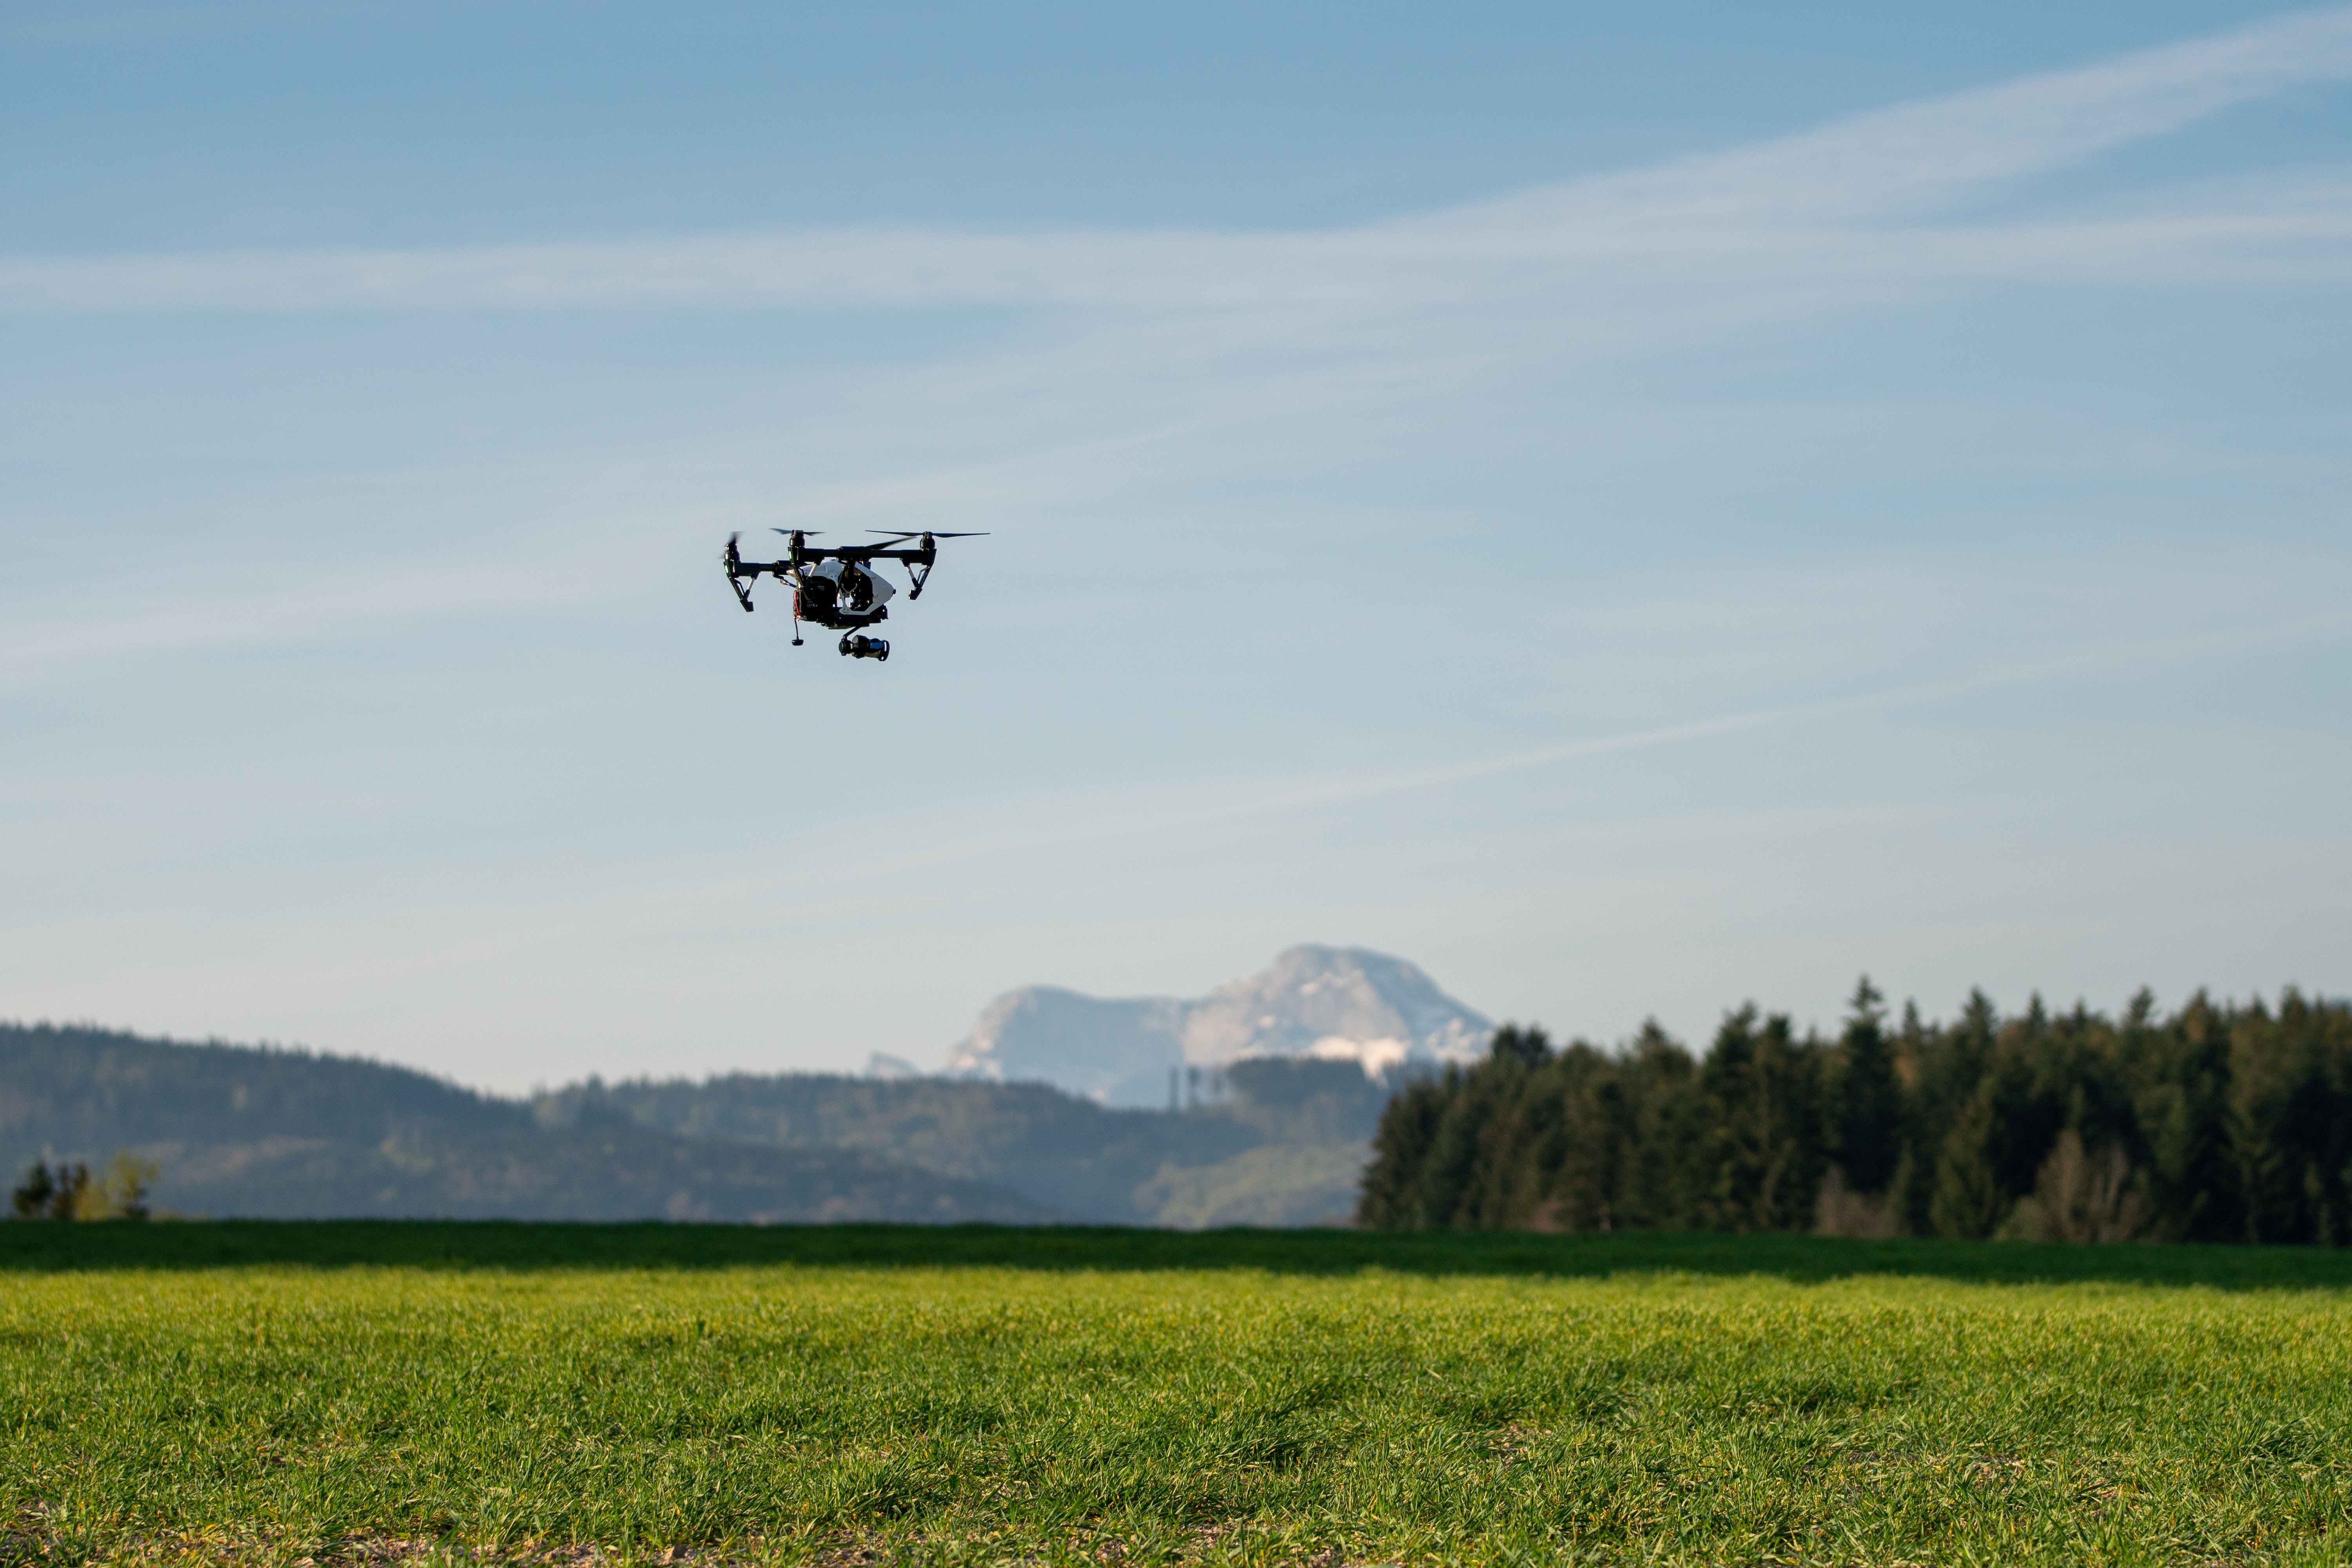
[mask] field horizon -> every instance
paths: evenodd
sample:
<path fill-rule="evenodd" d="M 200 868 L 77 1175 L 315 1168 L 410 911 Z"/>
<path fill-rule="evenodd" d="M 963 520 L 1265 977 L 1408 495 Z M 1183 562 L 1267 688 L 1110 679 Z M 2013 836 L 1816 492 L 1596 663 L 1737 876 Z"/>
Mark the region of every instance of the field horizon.
<path fill-rule="evenodd" d="M 2102 1245 L 1661 1230 L 1580 1233 L 1229 1226 L 1192 1232 L 1138 1226 L 854 1223 L 814 1225 L 455 1219 L 173 1219 L 140 1223 L 0 1224 L 0 1272 L 277 1268 L 483 1269 L 726 1268 L 783 1266 L 883 1268 L 982 1267 L 1057 1272 L 1239 1268 L 1325 1276 L 1377 1269 L 1409 1274 L 1591 1278 L 1623 1273 L 1775 1276 L 1793 1283 L 1816 1283 L 1859 1275 L 1913 1276 L 1990 1284 L 2105 1283 L 2218 1289 L 2352 1289 L 2352 1248 L 2131 1241 Z"/>

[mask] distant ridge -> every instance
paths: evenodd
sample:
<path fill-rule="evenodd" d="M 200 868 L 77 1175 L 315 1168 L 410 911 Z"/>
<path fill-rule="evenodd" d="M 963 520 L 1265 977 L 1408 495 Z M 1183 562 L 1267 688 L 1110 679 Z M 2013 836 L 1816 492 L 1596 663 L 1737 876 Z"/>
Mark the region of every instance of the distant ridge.
<path fill-rule="evenodd" d="M 1003 1084 L 929 1075 L 730 1074 L 700 1080 L 584 1080 L 517 1101 L 486 1095 L 410 1068 L 294 1049 L 172 1042 L 88 1026 L 0 1025 L 0 1172 L 12 1179 L 37 1157 L 102 1161 L 123 1149 L 162 1163 L 158 1206 L 193 1216 L 274 1218 L 478 1218 L 824 1223 L 851 1221 L 1130 1224 L 1186 1226 L 1345 1223 L 1387 1090 L 1349 1062 L 1299 1058 L 1236 1063 L 1224 1076 L 1217 1100 L 1181 1112 L 1113 1109 L 1041 1083 Z"/>
<path fill-rule="evenodd" d="M 1494 1032 L 1490 1019 L 1444 993 L 1423 971 L 1403 960 L 1368 950 L 1305 944 L 1285 950 L 1268 968 L 1194 1000 L 1153 997 L 1104 1000 L 1053 986 L 1033 985 L 998 996 L 948 1056 L 948 1073 L 1003 1082 L 1042 1081 L 1114 1107 L 1166 1107 L 1173 1069 L 1225 1068 L 1244 1059 L 1302 1057 L 1357 1062 L 1369 1076 L 1385 1076 L 1402 1066 L 1473 1061 Z"/>
<path fill-rule="evenodd" d="M 488 1097 L 409 1068 L 304 1051 L 153 1039 L 87 1026 L 0 1025 L 0 1170 L 12 1176 L 37 1157 L 101 1160 L 121 1147 L 160 1160 L 163 1174 L 154 1200 L 162 1208 L 226 1217 L 397 1217 L 728 1220 L 762 1224 L 868 1220 L 1034 1223 L 1064 1217 L 1062 1211 L 991 1184 L 925 1170 L 869 1150 L 776 1146 L 726 1139 L 685 1137 L 617 1114 L 550 1124 L 528 1104 Z"/>

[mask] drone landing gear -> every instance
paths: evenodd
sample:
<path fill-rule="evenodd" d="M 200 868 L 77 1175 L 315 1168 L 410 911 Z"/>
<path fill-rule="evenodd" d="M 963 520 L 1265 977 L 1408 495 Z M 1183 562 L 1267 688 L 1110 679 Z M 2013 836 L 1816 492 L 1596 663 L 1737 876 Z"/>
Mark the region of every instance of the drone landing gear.
<path fill-rule="evenodd" d="M 838 652 L 843 656 L 856 658 L 870 658 L 886 662 L 889 654 L 889 646 L 887 640 L 866 637 L 861 634 L 850 634 L 844 637 L 838 646 Z"/>

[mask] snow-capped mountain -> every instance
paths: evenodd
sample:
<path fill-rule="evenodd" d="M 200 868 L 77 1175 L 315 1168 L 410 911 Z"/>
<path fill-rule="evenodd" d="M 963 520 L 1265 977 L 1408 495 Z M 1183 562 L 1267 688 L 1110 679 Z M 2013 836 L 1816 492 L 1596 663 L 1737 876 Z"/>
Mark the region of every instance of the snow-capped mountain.
<path fill-rule="evenodd" d="M 1171 1068 L 1220 1067 L 1248 1058 L 1305 1056 L 1358 1061 L 1368 1074 L 1381 1074 L 1402 1063 L 1463 1061 L 1482 1053 L 1494 1028 L 1489 1019 L 1443 993 L 1423 971 L 1407 962 L 1365 950 L 1302 945 L 1282 952 L 1269 968 L 1195 1000 L 1163 998 L 1099 999 L 1051 986 L 1032 986 L 1001 995 L 983 1011 L 970 1036 L 951 1049 L 946 1069 L 950 1075 L 1051 1083 L 1115 1106 L 1155 1106 L 1168 1103 Z"/>

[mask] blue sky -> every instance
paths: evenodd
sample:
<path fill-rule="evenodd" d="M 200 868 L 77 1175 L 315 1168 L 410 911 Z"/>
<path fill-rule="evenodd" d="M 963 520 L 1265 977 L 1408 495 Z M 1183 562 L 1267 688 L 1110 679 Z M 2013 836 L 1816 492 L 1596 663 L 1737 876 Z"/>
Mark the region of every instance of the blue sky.
<path fill-rule="evenodd" d="M 1858 972 L 1940 1014 L 1979 984 L 2001 1002 L 2349 987 L 2352 567 L 2352 12 L 2172 4 L 1906 13 L 1883 6 L 806 6 L 29 5 L 0 23 L 0 1014 L 312 1043 L 510 1089 L 585 1074 L 856 1066 L 873 1049 L 934 1062 L 992 994 L 1034 981 L 1109 994 L 1195 994 L 1302 940 L 1397 952 L 1485 1011 L 1607 1041 L 1652 1015 L 1695 1037 L 1746 997 L 1829 1023 Z M 714 560 L 727 532 L 969 527 L 877 668 L 734 609 Z"/>

